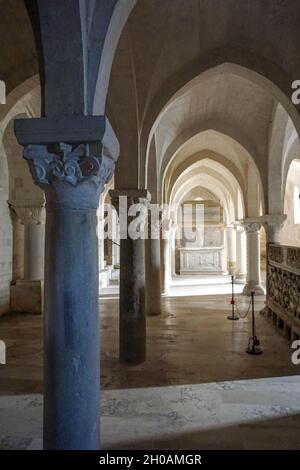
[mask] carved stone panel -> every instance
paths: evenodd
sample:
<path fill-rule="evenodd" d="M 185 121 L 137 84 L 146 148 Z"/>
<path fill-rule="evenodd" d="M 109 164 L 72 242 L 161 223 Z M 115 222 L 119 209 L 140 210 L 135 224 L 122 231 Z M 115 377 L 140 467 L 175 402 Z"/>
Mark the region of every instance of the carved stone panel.
<path fill-rule="evenodd" d="M 300 249 L 298 248 L 288 248 L 287 251 L 287 266 L 296 269 L 300 269 Z"/>
<path fill-rule="evenodd" d="M 283 256 L 283 248 L 280 246 L 274 245 L 270 245 L 269 248 L 269 261 L 271 261 L 275 262 L 282 265 L 284 257 Z"/>
<path fill-rule="evenodd" d="M 268 270 L 268 297 L 281 307 L 286 310 L 286 314 L 291 315 L 292 318 L 300 319 L 300 275 L 287 271 L 281 268 L 269 265 Z"/>

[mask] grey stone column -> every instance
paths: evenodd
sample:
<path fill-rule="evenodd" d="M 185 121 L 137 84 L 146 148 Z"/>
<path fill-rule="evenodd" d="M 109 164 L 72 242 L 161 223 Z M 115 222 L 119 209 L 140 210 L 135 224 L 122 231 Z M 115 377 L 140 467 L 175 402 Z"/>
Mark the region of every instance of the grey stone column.
<path fill-rule="evenodd" d="M 145 241 L 146 261 L 146 312 L 148 316 L 161 315 L 161 279 L 160 275 L 161 267 L 160 238 L 160 227 L 159 221 L 151 220 L 151 214 L 149 214 L 149 218 L 148 237 Z"/>
<path fill-rule="evenodd" d="M 82 449 L 100 449 L 100 371 L 98 287 L 98 262 L 97 217 L 96 213 L 99 203 L 99 197 L 105 184 L 113 174 L 114 161 L 101 155 L 101 147 L 85 144 L 74 146 L 63 144 L 58 144 L 53 146 L 29 145 L 25 148 L 24 155 L 30 166 L 32 174 L 37 184 L 45 191 L 46 201 L 45 302 L 44 345 L 44 449 L 65 449 L 69 450 Z"/>
<path fill-rule="evenodd" d="M 113 205 L 116 209 L 119 215 L 120 231 L 120 296 L 119 307 L 120 311 L 119 326 L 119 347 L 120 361 L 125 363 L 134 364 L 138 364 L 144 362 L 146 358 L 146 328 L 145 305 L 145 227 L 147 216 L 147 209 L 150 196 L 147 190 L 113 190 L 109 192 Z M 134 239 L 129 234 L 130 224 L 135 220 L 135 215 L 131 215 L 131 209 L 134 204 L 138 204 L 141 210 L 139 214 L 140 220 L 136 225 L 137 231 L 142 235 L 138 238 Z"/>
<path fill-rule="evenodd" d="M 261 223 L 257 220 L 248 219 L 244 219 L 242 222 L 246 232 L 247 248 L 247 270 L 246 285 L 244 286 L 243 293 L 249 296 L 253 290 L 254 293 L 255 291 L 255 295 L 264 295 L 265 291 L 261 285 L 260 270 L 260 240 L 259 231 L 261 227 Z"/>

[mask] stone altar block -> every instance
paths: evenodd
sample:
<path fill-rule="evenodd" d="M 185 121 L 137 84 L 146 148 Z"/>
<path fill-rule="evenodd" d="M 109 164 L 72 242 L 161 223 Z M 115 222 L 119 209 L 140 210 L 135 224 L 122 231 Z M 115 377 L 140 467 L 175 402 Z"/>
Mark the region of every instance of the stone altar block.
<path fill-rule="evenodd" d="M 223 273 L 223 265 L 222 260 L 224 247 L 204 247 L 198 248 L 186 247 L 184 248 L 180 248 L 180 274 L 194 274 L 217 273 Z"/>

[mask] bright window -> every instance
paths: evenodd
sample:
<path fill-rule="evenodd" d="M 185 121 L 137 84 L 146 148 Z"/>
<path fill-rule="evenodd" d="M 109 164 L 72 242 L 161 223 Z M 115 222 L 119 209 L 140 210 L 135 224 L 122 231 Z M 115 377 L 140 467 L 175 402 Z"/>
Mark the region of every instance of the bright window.
<path fill-rule="evenodd" d="M 300 189 L 298 186 L 294 186 L 294 195 L 293 193 L 294 201 L 294 223 L 296 224 L 300 224 Z"/>

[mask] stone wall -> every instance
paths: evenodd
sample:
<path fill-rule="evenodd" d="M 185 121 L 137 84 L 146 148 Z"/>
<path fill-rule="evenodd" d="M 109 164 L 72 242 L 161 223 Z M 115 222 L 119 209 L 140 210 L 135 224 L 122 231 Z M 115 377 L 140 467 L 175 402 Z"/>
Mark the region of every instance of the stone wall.
<path fill-rule="evenodd" d="M 268 256 L 267 291 L 266 307 L 263 312 L 275 323 L 277 327 L 281 330 L 292 340 L 300 337 L 300 248 L 287 246 L 277 245 L 269 245 Z"/>
<path fill-rule="evenodd" d="M 7 168 L 5 167 L 5 163 L 0 147 L 0 315 L 9 311 L 10 303 L 10 285 L 12 277 L 12 228 L 7 200 L 8 196 L 8 187 Z"/>

